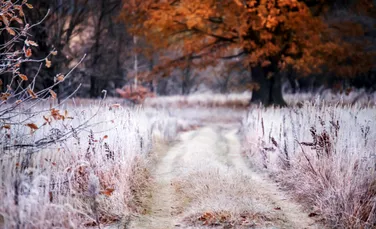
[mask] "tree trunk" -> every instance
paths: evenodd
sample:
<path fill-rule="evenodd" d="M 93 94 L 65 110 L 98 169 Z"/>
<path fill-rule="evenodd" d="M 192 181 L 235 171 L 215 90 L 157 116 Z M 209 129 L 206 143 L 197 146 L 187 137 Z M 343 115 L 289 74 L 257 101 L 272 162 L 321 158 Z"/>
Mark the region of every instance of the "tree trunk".
<path fill-rule="evenodd" d="M 289 68 L 288 66 L 287 74 L 287 78 L 290 84 L 291 88 L 291 92 L 292 94 L 296 94 L 298 87 L 298 83 L 297 83 L 295 71 L 293 70 L 291 66 Z"/>
<path fill-rule="evenodd" d="M 90 89 L 89 94 L 90 92 L 90 98 L 96 98 L 97 94 L 96 78 L 94 75 L 91 75 L 90 78 Z"/>
<path fill-rule="evenodd" d="M 138 84 L 138 55 L 137 51 L 134 51 L 134 75 L 135 73 L 134 78 L 134 87 L 137 88 Z M 137 36 L 133 36 L 133 43 L 135 48 L 137 48 Z"/>
<path fill-rule="evenodd" d="M 92 48 L 93 48 L 93 59 L 92 66 L 94 70 L 91 75 L 90 78 L 90 97 L 95 99 L 98 95 L 98 86 L 99 86 L 96 78 L 97 77 L 92 74 L 97 74 L 97 67 L 101 54 L 99 51 L 101 38 L 102 32 L 102 24 L 105 14 L 105 4 L 106 4 L 104 0 L 102 0 L 101 3 L 101 9 L 100 13 L 95 30 L 95 42 Z"/>
<path fill-rule="evenodd" d="M 252 94 L 251 103 L 262 104 L 266 106 L 276 105 L 279 106 L 285 106 L 287 105 L 283 98 L 282 91 L 282 87 L 281 76 L 277 72 L 272 75 L 268 78 L 269 73 L 273 73 L 269 67 L 254 67 L 251 72 L 252 74 L 252 79 L 254 83 L 257 83 L 259 88 L 253 90 Z"/>
<path fill-rule="evenodd" d="M 188 64 L 187 64 L 186 68 L 183 69 L 182 82 L 182 95 L 186 95 L 189 94 L 191 87 L 192 83 L 191 82 L 192 79 L 190 77 L 191 71 L 190 66 L 190 62 L 189 64 L 190 59 L 187 59 Z"/>

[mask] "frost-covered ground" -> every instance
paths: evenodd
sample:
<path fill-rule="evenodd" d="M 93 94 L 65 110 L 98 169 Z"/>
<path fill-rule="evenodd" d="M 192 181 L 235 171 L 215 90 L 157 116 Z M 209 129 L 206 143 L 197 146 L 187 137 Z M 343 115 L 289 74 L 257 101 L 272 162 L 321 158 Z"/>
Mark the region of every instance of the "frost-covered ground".
<path fill-rule="evenodd" d="M 316 101 L 324 102 L 327 104 L 340 104 L 353 105 L 357 104 L 362 105 L 370 105 L 374 106 L 376 103 L 376 92 L 371 93 L 367 93 L 361 89 L 359 90 L 354 90 L 348 93 L 344 92 L 341 93 L 339 92 L 336 93 L 330 90 L 325 90 L 320 93 L 322 94 L 306 93 L 288 94 L 284 94 L 284 98 L 289 105 L 295 105 L 299 103 L 305 102 L 316 103 Z"/>
<path fill-rule="evenodd" d="M 174 144 L 166 150 L 160 151 L 158 155 L 159 159 L 153 174 L 154 180 L 152 191 L 153 195 L 149 199 L 149 211 L 137 217 L 130 223 L 130 228 L 166 229 L 179 228 L 284 228 L 318 228 L 313 220 L 296 204 L 292 201 L 282 192 L 266 177 L 251 170 L 242 156 L 241 145 L 239 139 L 239 125 L 235 123 L 224 126 L 220 121 L 215 124 L 180 133 Z"/>
<path fill-rule="evenodd" d="M 145 106 L 160 107 L 216 107 L 239 108 L 246 108 L 249 104 L 252 94 L 251 92 L 224 94 L 219 94 L 207 92 L 208 93 L 199 93 L 186 96 L 179 95 L 171 96 L 162 96 L 155 98 L 150 98 L 145 101 Z M 375 105 L 376 101 L 376 92 L 372 93 L 367 93 L 363 90 L 354 90 L 348 93 L 336 93 L 330 90 L 325 90 L 320 93 L 322 94 L 308 93 L 298 93 L 294 94 L 284 93 L 284 98 L 289 105 L 295 105 L 299 103 L 306 102 L 314 103 L 317 101 L 324 102 L 328 104 L 345 104 L 350 105 L 354 104 L 371 105 Z"/>
<path fill-rule="evenodd" d="M 296 96 L 284 95 L 289 104 L 299 104 L 288 108 L 262 108 L 255 106 L 246 109 L 251 94 L 218 95 L 214 94 L 166 97 L 147 100 L 143 106 L 127 107 L 127 103 L 118 99 L 108 99 L 105 104 L 95 101 L 76 99 L 59 108 L 58 115 L 45 105 L 45 112 L 29 120 L 39 129 L 22 126 L 1 129 L 0 136 L 3 142 L 28 145 L 41 139 L 54 140 L 68 133 L 66 140 L 40 149 L 36 146 L 25 149 L 1 149 L 0 160 L 0 228 L 90 228 L 97 224 L 122 226 L 130 224 L 133 228 L 156 228 L 165 222 L 171 227 L 196 228 L 232 226 L 258 226 L 262 228 L 277 226 L 284 228 L 299 228 L 300 223 L 315 228 L 315 221 L 326 220 L 330 227 L 373 228 L 376 220 L 375 186 L 376 108 L 365 105 L 373 102 L 372 96 L 348 97 L 344 104 L 350 104 L 355 100 L 362 103 L 356 106 L 336 105 L 333 95 L 324 98 L 306 94 L 306 104 Z M 290 197 L 308 206 L 304 212 Z M 283 186 L 283 191 L 268 176 L 269 174 Z"/>
<path fill-rule="evenodd" d="M 376 224 L 376 130 L 376 108 L 358 105 L 352 106 L 335 106 L 322 103 L 307 103 L 298 107 L 284 108 L 250 109 L 242 125 L 247 156 L 251 166 L 274 175 L 284 186 L 290 192 L 299 200 L 311 208 L 312 214 L 326 221 L 331 228 L 374 228 Z"/>
<path fill-rule="evenodd" d="M 105 223 L 124 220 L 131 214 L 143 210 L 135 190 L 146 189 L 149 181 L 148 164 L 153 151 L 154 141 L 169 141 L 176 133 L 176 121 L 165 112 L 138 108 L 131 109 L 110 105 L 100 105 L 96 101 L 94 105 L 70 105 L 57 108 L 60 114 L 64 115 L 64 120 L 59 116 L 49 117 L 53 114 L 45 107 L 47 111 L 31 119 L 29 123 L 33 123 L 39 128 L 32 133 L 32 129 L 26 126 L 12 126 L 8 129 L 3 128 L 1 132 L 2 142 L 7 141 L 11 143 L 17 139 L 17 145 L 34 143 L 40 139 L 56 139 L 62 134 L 67 134 L 67 140 L 57 144 L 51 144 L 46 148 L 30 147 L 26 149 L 1 149 L 0 160 L 0 228 L 81 228 L 85 226 L 94 225 L 98 222 Z M 87 122 L 86 128 L 78 132 L 80 125 Z M 42 106 L 33 108 L 41 110 Z"/>

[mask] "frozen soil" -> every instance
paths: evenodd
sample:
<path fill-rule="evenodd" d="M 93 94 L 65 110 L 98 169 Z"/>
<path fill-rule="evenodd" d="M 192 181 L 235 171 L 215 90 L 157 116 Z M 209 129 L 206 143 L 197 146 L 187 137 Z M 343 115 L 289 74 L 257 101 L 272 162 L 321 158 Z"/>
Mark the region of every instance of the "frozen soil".
<path fill-rule="evenodd" d="M 180 133 L 175 143 L 159 151 L 156 166 L 153 172 L 154 184 L 151 188 L 151 195 L 146 198 L 148 208 L 145 213 L 134 217 L 128 226 L 135 229 L 141 228 L 150 229 L 193 228 L 294 228 L 298 229 L 309 228 L 320 228 L 302 207 L 289 198 L 284 192 L 280 190 L 277 184 L 264 175 L 251 168 L 246 164 L 242 154 L 238 125 L 217 125 L 213 124 Z"/>

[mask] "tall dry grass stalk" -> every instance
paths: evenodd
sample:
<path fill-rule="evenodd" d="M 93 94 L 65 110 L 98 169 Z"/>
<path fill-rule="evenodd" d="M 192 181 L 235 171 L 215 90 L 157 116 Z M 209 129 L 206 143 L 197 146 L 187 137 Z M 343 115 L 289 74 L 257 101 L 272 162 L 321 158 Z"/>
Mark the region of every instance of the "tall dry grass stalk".
<path fill-rule="evenodd" d="M 173 136 L 162 122 L 168 121 L 169 117 L 163 113 L 151 110 L 127 109 L 116 106 L 109 106 L 87 105 L 79 107 L 70 106 L 66 108 L 71 119 L 53 121 L 49 124 L 42 126 L 44 120 L 38 116 L 31 120 L 40 128 L 30 135 L 29 128 L 24 127 L 0 130 L 10 135 L 10 141 L 15 135 L 16 139 L 26 133 L 31 137 L 23 139 L 24 143 L 32 144 L 42 136 L 48 136 L 52 139 L 65 130 L 78 125 L 83 121 L 90 120 L 89 127 L 78 133 L 74 132 L 64 140 L 45 148 L 36 148 L 2 149 L 0 159 L 0 228 L 82 228 L 86 226 L 99 226 L 120 221 L 127 221 L 130 215 L 143 210 L 138 197 L 138 193 L 144 190 L 150 180 L 148 168 L 148 162 L 153 152 L 153 139 L 164 140 L 166 136 Z M 170 127 L 175 124 L 171 120 Z"/>
<path fill-rule="evenodd" d="M 372 107 L 348 106 L 337 106 L 321 104 L 310 104 L 306 103 L 300 108 L 283 108 L 251 109 L 244 121 L 245 145 L 249 162 L 255 167 L 271 172 L 284 184 L 285 188 L 299 200 L 305 203 L 315 214 L 319 214 L 328 224 L 332 228 L 376 228 L 376 121 L 376 108 Z"/>

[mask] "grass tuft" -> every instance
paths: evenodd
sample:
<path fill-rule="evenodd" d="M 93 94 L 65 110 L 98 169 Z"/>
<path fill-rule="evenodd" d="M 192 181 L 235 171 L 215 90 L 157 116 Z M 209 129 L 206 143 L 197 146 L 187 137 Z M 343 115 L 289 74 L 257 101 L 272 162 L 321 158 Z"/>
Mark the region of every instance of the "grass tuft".
<path fill-rule="evenodd" d="M 376 228 L 376 123 L 371 120 L 376 120 L 376 107 L 340 106 L 306 103 L 301 108 L 282 108 L 254 109 L 250 110 L 247 117 L 244 121 L 245 145 L 248 158 L 253 167 L 268 171 L 276 177 L 284 186 L 290 192 L 299 200 L 304 203 L 316 214 L 323 218 L 331 228 Z"/>

